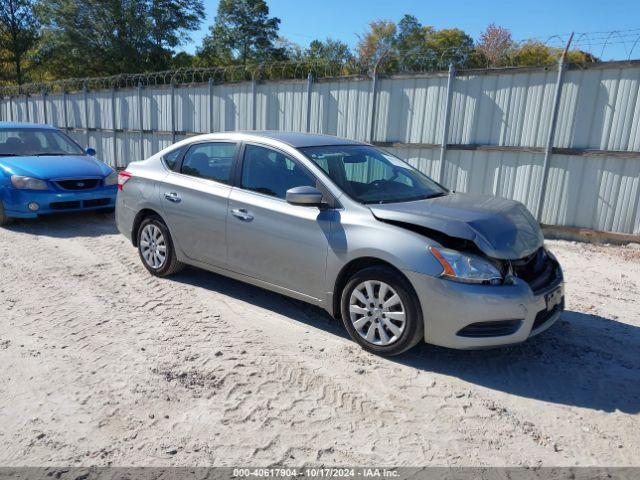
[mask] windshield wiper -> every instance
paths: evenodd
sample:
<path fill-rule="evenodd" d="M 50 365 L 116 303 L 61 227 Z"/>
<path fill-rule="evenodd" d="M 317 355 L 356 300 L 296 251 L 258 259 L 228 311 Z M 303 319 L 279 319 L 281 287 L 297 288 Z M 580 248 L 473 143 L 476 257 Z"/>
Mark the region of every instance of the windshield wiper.
<path fill-rule="evenodd" d="M 438 192 L 428 195 L 421 195 L 412 197 L 387 199 L 379 200 L 363 201 L 362 204 L 381 204 L 398 203 L 402 203 L 422 200 L 435 198 L 448 195 L 444 192 Z"/>
<path fill-rule="evenodd" d="M 448 194 L 445 192 L 438 192 L 424 197 L 425 199 L 429 199 L 445 196 Z"/>
<path fill-rule="evenodd" d="M 40 153 L 30 154 L 33 156 L 59 156 L 72 155 L 62 152 L 50 152 L 48 153 Z"/>

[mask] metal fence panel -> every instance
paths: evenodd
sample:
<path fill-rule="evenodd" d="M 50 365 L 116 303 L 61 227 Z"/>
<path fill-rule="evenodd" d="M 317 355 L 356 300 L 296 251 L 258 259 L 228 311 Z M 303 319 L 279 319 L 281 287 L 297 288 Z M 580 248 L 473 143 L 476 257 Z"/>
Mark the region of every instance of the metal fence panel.
<path fill-rule="evenodd" d="M 323 81 L 314 85 L 312 96 L 312 108 L 311 132 L 334 135 L 363 141 L 367 140 L 369 129 L 370 88 L 371 84 L 370 80 L 364 79 L 346 79 L 334 81 Z"/>
<path fill-rule="evenodd" d="M 545 207 L 543 213 L 543 222 L 548 224 L 567 225 L 621 233 L 640 234 L 640 160 L 633 158 L 603 157 L 581 157 L 558 155 L 552 159 Z"/>
<path fill-rule="evenodd" d="M 46 122 L 68 130 L 80 144 L 95 147 L 99 157 L 119 168 L 152 154 L 193 133 L 259 129 L 318 132 L 364 141 L 371 140 L 433 177 L 454 190 L 496 195 L 521 201 L 535 212 L 544 175 L 543 168 L 554 103 L 557 72 L 555 68 L 458 73 L 452 80 L 450 110 L 446 123 L 447 74 L 381 76 L 374 81 L 365 76 L 317 80 L 289 80 L 264 82 L 202 83 L 67 92 L 51 92 L 0 98 L 1 121 Z M 540 220 L 549 223 L 640 235 L 640 62 L 600 64 L 583 69 L 568 69 L 564 74 L 558 106 L 557 125 Z"/>
<path fill-rule="evenodd" d="M 447 76 L 431 76 L 424 78 L 398 78 L 382 79 L 379 83 L 379 91 L 377 101 L 377 110 L 374 140 L 384 142 L 431 144 L 439 144 L 443 133 L 443 117 L 442 113 L 445 105 Z"/>
<path fill-rule="evenodd" d="M 307 82 L 270 82 L 258 85 L 256 96 L 256 129 L 267 130 L 306 131 L 306 110 L 307 106 L 306 95 Z"/>
<path fill-rule="evenodd" d="M 565 79 L 556 139 L 556 146 L 562 147 L 636 151 L 640 150 L 640 67 L 630 68 L 626 67 L 591 70 L 574 70 L 567 72 Z"/>
<path fill-rule="evenodd" d="M 464 75 L 456 77 L 452 101 L 451 124 L 448 143 L 534 147 L 543 147 L 547 136 L 551 113 L 552 92 L 555 80 L 555 73 L 551 72 L 541 73 L 507 73 L 499 75 Z"/>

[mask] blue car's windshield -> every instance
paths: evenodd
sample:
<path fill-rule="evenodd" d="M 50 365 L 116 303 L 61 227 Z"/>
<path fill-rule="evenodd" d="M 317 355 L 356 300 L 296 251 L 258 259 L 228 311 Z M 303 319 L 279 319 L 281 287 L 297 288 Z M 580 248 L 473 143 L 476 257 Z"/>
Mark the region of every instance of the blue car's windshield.
<path fill-rule="evenodd" d="M 81 147 L 60 131 L 52 129 L 22 128 L 12 128 L 4 129 L 0 128 L 0 156 L 33 156 L 56 155 L 81 155 L 85 153 Z"/>
<path fill-rule="evenodd" d="M 330 145 L 324 146 L 299 148 L 302 152 L 322 169 L 333 181 L 340 188 L 353 199 L 366 204 L 403 202 L 438 197 L 446 194 L 447 190 L 416 169 L 392 155 L 367 145 Z"/>

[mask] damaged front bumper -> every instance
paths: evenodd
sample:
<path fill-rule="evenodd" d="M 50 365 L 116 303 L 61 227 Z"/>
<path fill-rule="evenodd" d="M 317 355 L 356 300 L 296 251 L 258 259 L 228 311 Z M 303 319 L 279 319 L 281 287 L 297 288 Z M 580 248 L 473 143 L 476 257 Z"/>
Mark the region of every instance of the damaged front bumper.
<path fill-rule="evenodd" d="M 519 343 L 547 329 L 557 321 L 564 309 L 564 284 L 561 272 L 557 279 L 534 293 L 528 283 L 519 278 L 514 278 L 512 284 L 496 286 L 459 283 L 440 278 L 409 271 L 405 273 L 413 285 L 420 301 L 424 319 L 425 342 L 436 345 L 459 349 L 474 349 L 510 345 Z"/>

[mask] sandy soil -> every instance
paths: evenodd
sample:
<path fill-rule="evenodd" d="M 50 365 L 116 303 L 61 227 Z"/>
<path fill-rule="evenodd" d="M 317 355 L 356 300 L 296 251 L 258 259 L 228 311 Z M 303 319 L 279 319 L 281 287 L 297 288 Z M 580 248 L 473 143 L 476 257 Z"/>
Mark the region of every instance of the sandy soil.
<path fill-rule="evenodd" d="M 347 338 L 340 324 L 318 309 L 223 277 L 190 268 L 172 279 L 153 279 L 143 268 L 134 249 L 116 231 L 111 218 L 72 216 L 22 223 L 0 230 L 0 465 L 263 465 L 284 464 L 367 465 L 640 465 L 640 251 L 633 248 L 549 242 L 566 269 L 568 309 L 560 322 L 547 332 L 519 347 L 463 353 L 424 345 L 396 359 L 382 359 L 363 352 Z"/>

